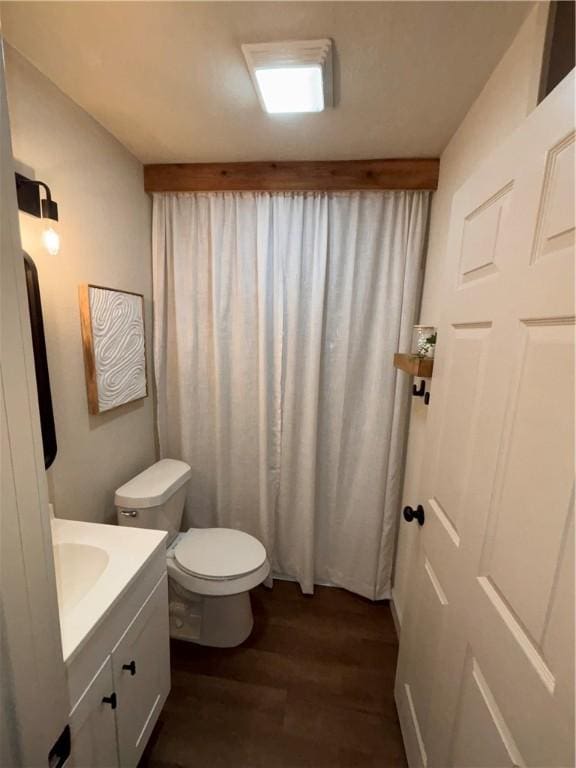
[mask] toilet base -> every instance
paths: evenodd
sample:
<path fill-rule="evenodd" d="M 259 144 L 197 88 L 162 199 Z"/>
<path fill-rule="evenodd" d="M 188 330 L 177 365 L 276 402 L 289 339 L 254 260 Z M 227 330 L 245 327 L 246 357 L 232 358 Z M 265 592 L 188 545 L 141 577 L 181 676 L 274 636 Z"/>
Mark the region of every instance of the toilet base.
<path fill-rule="evenodd" d="M 212 596 L 205 596 L 188 591 L 169 577 L 170 637 L 210 647 L 228 648 L 238 646 L 248 638 L 253 628 L 253 618 L 249 590 L 234 595 Z"/>

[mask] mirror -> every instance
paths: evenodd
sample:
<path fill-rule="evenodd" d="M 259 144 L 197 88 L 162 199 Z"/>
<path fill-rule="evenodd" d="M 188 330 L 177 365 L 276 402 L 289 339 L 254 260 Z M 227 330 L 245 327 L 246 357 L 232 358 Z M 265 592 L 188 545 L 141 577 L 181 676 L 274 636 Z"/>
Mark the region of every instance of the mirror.
<path fill-rule="evenodd" d="M 33 260 L 27 253 L 23 251 L 28 300 L 36 379 L 41 426 L 45 468 L 48 469 L 52 464 L 56 456 L 57 448 L 56 434 L 53 411 L 44 330 L 42 310 L 37 270 Z"/>

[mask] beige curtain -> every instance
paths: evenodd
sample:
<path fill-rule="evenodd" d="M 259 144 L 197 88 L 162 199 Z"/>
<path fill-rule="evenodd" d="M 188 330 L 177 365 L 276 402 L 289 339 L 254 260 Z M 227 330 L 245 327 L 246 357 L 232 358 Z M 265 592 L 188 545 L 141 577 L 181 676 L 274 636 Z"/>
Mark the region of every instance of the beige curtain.
<path fill-rule="evenodd" d="M 159 194 L 154 196 L 154 354 L 158 402 L 158 429 L 162 456 L 182 458 L 192 466 L 186 525 L 191 526 L 227 526 L 251 532 L 264 542 L 276 572 L 297 579 L 304 592 L 312 592 L 314 582 L 333 583 L 373 599 L 389 597 L 395 530 L 400 500 L 409 382 L 392 368 L 393 352 L 409 346 L 416 306 L 429 196 L 426 192 L 349 193 L 245 193 Z"/>

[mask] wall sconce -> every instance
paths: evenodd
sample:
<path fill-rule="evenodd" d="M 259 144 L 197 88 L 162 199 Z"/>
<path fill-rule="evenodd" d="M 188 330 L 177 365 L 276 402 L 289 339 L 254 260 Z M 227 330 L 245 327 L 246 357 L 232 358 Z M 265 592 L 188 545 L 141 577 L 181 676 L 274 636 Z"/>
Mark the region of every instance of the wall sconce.
<path fill-rule="evenodd" d="M 18 205 L 19 209 L 38 218 L 47 219 L 42 235 L 42 243 L 50 255 L 57 255 L 60 250 L 60 235 L 52 222 L 58 222 L 58 204 L 52 199 L 49 187 L 43 182 L 30 179 L 16 172 L 15 176 Z M 41 187 L 45 192 L 45 197 L 41 199 Z"/>

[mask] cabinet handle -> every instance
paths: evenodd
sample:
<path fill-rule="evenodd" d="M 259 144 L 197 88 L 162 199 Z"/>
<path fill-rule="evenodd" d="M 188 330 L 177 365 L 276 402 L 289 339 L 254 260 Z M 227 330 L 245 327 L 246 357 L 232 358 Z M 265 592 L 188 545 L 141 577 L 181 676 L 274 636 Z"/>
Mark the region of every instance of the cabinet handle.
<path fill-rule="evenodd" d="M 123 664 L 121 669 L 129 671 L 133 677 L 136 673 L 136 665 L 134 660 L 133 660 L 128 664 Z"/>
<path fill-rule="evenodd" d="M 109 696 L 103 697 L 102 702 L 103 703 L 110 704 L 111 708 L 111 709 L 115 710 L 117 707 L 117 700 L 116 693 L 114 692 Z"/>

